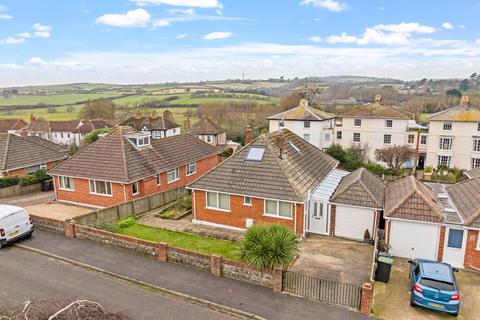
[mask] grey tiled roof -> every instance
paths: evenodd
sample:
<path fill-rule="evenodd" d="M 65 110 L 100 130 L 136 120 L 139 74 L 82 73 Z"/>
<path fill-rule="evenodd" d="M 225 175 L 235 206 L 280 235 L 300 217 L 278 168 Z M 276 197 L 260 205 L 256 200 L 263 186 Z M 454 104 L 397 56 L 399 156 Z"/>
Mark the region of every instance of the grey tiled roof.
<path fill-rule="evenodd" d="M 219 124 L 209 117 L 205 118 L 202 118 L 189 129 L 188 132 L 197 135 L 217 135 L 221 133 L 226 132 L 226 130 L 222 128 Z"/>
<path fill-rule="evenodd" d="M 469 171 L 465 172 L 465 175 L 469 178 L 475 178 L 480 177 L 480 168 L 475 168 L 477 169 L 473 169 Z"/>
<path fill-rule="evenodd" d="M 383 209 L 384 195 L 384 181 L 364 168 L 360 168 L 349 174 L 342 179 L 336 190 L 329 200 L 335 203 L 375 208 Z"/>
<path fill-rule="evenodd" d="M 471 227 L 480 228 L 480 177 L 461 182 L 451 186 L 447 188 L 447 192 L 454 203 L 458 211 L 462 216 L 464 220 L 466 225 Z"/>
<path fill-rule="evenodd" d="M 135 133 L 139 131 L 127 126 L 119 126 L 110 133 L 84 149 L 52 170 L 51 174 L 128 183 L 133 181 L 152 176 L 171 169 L 218 154 L 216 148 L 196 138 L 192 135 L 179 135 L 157 140 L 151 139 L 151 146 L 139 149 L 132 145 L 124 135 Z"/>
<path fill-rule="evenodd" d="M 195 189 L 208 190 L 236 194 L 291 201 L 302 202 L 307 196 L 309 191 L 313 191 L 338 164 L 336 160 L 322 151 L 286 129 L 262 135 L 192 184 L 190 188 Z M 247 155 L 252 147 L 264 148 L 265 152 L 262 161 L 254 161 L 246 160 Z M 279 147 L 283 144 L 281 158 Z"/>
<path fill-rule="evenodd" d="M 294 108 L 275 115 L 268 117 L 267 120 L 289 120 L 312 121 L 322 121 L 328 119 L 336 117 L 332 114 L 325 112 L 321 110 L 310 107 L 303 105 Z"/>
<path fill-rule="evenodd" d="M 141 130 L 144 126 L 149 130 L 166 130 L 180 127 L 180 125 L 170 119 L 166 119 L 162 117 L 158 117 L 154 118 L 150 117 L 130 117 L 119 123 L 119 126 L 127 126 L 125 125 L 131 126 L 136 129 Z"/>
<path fill-rule="evenodd" d="M 385 217 L 430 222 L 445 222 L 445 218 L 440 206 L 437 197 L 428 186 L 419 181 L 412 176 L 408 176 L 397 181 L 387 184 L 385 191 L 385 206 L 384 213 Z"/>
<path fill-rule="evenodd" d="M 30 136 L 26 137 L 22 137 L 12 134 L 0 133 L 0 171 L 10 170 L 18 168 L 22 168 L 66 159 L 68 151 L 63 147 L 54 143 L 38 137 L 34 137 Z"/>

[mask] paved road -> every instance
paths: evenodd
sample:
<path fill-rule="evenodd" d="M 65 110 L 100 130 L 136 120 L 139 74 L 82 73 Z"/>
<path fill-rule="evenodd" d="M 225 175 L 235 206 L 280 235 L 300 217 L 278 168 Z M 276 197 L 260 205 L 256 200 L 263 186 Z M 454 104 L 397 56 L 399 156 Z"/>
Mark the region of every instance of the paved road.
<path fill-rule="evenodd" d="M 275 293 L 270 289 L 222 277 L 218 278 L 208 273 L 195 269 L 173 264 L 162 263 L 153 258 L 144 256 L 125 250 L 101 245 L 92 241 L 76 239 L 68 239 L 61 235 L 37 230 L 31 240 L 22 241 L 23 245 L 38 249 L 125 276 L 171 290 L 179 292 L 212 302 L 258 315 L 267 319 L 303 319 L 327 320 L 334 319 L 367 319 L 368 317 L 342 308 L 284 294 Z"/>
<path fill-rule="evenodd" d="M 19 307 L 26 299 L 87 299 L 99 302 L 110 311 L 122 313 L 139 320 L 178 319 L 190 319 L 194 320 L 203 319 L 235 319 L 234 317 L 211 310 L 199 305 L 190 303 L 173 297 L 152 292 L 93 272 L 89 272 L 65 263 L 16 247 L 8 247 L 0 251 L 0 281 L 1 285 L 0 296 L 0 307 Z"/>
<path fill-rule="evenodd" d="M 1 199 L 0 198 L 0 203 L 3 204 L 8 204 L 23 207 L 32 205 L 45 203 L 45 201 L 50 200 L 54 200 L 54 193 L 55 192 L 52 191 L 48 192 L 38 192 L 25 195 L 18 196 Z"/>

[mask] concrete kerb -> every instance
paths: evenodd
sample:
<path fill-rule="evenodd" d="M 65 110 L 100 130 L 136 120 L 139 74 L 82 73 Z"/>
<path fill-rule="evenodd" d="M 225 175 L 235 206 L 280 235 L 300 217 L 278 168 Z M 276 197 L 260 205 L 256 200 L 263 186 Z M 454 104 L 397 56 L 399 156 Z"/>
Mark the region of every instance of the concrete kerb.
<path fill-rule="evenodd" d="M 200 305 L 217 311 L 222 313 L 240 317 L 247 319 L 266 320 L 266 318 L 234 308 L 226 306 L 179 292 L 164 288 L 112 272 L 108 271 L 104 269 L 83 263 L 37 249 L 20 244 L 14 244 L 16 247 L 52 258 L 87 270 L 96 272 L 122 281 L 149 289 L 161 294 L 170 295 L 182 300 Z"/>

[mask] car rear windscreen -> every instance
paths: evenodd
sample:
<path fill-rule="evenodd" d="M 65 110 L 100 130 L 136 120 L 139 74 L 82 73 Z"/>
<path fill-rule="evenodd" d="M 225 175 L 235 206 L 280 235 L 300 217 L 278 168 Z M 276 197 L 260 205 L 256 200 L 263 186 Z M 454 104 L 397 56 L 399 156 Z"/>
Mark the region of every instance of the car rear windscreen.
<path fill-rule="evenodd" d="M 428 278 L 422 278 L 419 282 L 421 285 L 432 288 L 444 291 L 455 291 L 455 286 L 451 283 L 437 280 Z"/>

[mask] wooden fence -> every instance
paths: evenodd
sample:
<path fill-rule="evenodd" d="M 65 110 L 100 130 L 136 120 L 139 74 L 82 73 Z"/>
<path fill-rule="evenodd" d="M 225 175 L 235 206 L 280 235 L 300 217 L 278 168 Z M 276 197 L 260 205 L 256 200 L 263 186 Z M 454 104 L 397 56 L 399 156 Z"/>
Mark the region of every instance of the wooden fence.
<path fill-rule="evenodd" d="M 313 300 L 317 300 L 349 307 L 360 310 L 362 297 L 362 287 L 357 285 L 328 280 L 292 271 L 283 271 L 282 289 L 283 291 L 302 296 Z"/>

